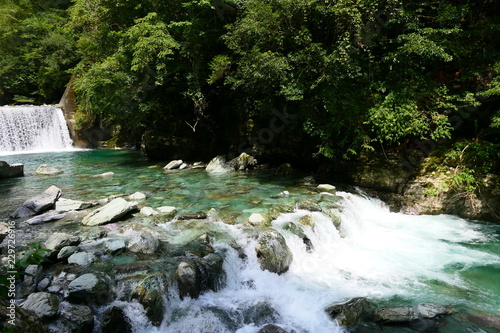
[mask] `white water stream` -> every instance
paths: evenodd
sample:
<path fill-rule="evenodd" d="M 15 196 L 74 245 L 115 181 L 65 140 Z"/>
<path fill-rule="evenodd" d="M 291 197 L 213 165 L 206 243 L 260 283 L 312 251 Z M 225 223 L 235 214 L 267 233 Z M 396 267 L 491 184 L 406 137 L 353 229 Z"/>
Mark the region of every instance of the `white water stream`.
<path fill-rule="evenodd" d="M 72 149 L 72 142 L 62 110 L 53 106 L 46 105 L 40 106 L 4 106 L 0 107 L 0 154 L 17 154 L 25 152 L 36 152 L 59 151 L 68 150 Z"/>
<path fill-rule="evenodd" d="M 333 303 L 339 303 L 354 297 L 363 296 L 377 302 L 397 297 L 414 303 L 427 302 L 458 305 L 466 300 L 449 291 L 454 288 L 480 294 L 487 291 L 474 290 L 452 267 L 458 265 L 463 268 L 492 264 L 500 264 L 500 256 L 465 245 L 484 242 L 489 237 L 481 232 L 478 225 L 453 216 L 411 216 L 389 212 L 380 201 L 352 194 L 339 192 L 344 199 L 341 232 L 333 226 L 332 222 L 321 213 L 312 213 L 316 219 L 315 227 L 304 227 L 305 233 L 312 243 L 313 250 L 308 252 L 302 239 L 281 227 L 287 222 L 294 221 L 311 212 L 299 210 L 292 213 L 281 215 L 272 225 L 283 234 L 293 254 L 293 262 L 288 272 L 278 275 L 261 270 L 255 254 L 256 240 L 249 237 L 240 228 L 219 223 L 219 227 L 226 230 L 244 250 L 247 259 L 242 259 L 235 250 L 224 244 L 217 245 L 216 250 L 226 253 L 224 267 L 227 274 L 227 284 L 221 291 L 204 293 L 198 300 L 185 299 L 181 301 L 169 295 L 168 310 L 161 327 L 151 327 L 138 303 L 130 303 L 126 309 L 130 317 L 135 319 L 133 331 L 150 333 L 169 332 L 224 332 L 255 333 L 264 325 L 245 324 L 238 314 L 244 309 L 263 301 L 271 305 L 280 315 L 272 322 L 289 331 L 317 333 L 344 331 L 324 313 L 324 308 Z M 220 313 L 224 313 L 237 323 L 237 329 L 229 329 Z M 447 291 L 441 293 L 435 285 L 446 285 Z"/>

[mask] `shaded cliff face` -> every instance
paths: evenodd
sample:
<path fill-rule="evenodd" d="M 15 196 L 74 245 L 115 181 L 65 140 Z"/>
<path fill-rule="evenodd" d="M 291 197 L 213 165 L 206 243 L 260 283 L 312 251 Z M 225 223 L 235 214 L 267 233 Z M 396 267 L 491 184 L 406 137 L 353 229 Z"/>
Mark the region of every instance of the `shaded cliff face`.
<path fill-rule="evenodd" d="M 444 171 L 430 166 L 438 159 L 434 152 L 432 157 L 424 156 L 415 151 L 410 152 L 362 154 L 349 168 L 351 182 L 355 185 L 365 188 L 370 192 L 374 192 L 395 210 L 411 214 L 453 214 L 472 219 L 495 221 L 500 221 L 500 176 L 492 174 L 484 174 L 473 188 L 458 187 L 453 182 L 454 169 Z"/>

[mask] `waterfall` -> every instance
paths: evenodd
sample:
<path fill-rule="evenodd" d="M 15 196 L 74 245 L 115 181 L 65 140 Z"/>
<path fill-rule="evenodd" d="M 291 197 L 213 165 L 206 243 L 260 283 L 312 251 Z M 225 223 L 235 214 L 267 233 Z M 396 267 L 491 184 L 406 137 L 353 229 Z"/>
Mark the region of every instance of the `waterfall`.
<path fill-rule="evenodd" d="M 35 106 L 27 105 L 25 106 L 6 106 L 0 107 L 0 153 L 39 152 L 50 151 L 67 150 L 72 148 L 72 142 L 69 132 L 62 110 L 51 105 Z"/>

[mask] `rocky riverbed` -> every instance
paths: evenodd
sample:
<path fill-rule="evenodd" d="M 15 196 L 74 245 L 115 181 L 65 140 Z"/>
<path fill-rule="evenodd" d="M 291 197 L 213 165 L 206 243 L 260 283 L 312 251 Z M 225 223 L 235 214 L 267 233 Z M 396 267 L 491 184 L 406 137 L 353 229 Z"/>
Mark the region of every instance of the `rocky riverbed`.
<path fill-rule="evenodd" d="M 17 310 L 16 332 L 113 332 L 164 331 L 181 332 L 190 325 L 185 321 L 203 319 L 198 325 L 213 325 L 213 332 L 313 332 L 294 323 L 279 303 L 268 297 L 257 297 L 245 302 L 221 306 L 215 299 L 231 290 L 245 291 L 259 290 L 262 277 L 272 285 L 276 279 L 295 279 L 298 266 L 315 264 L 303 260 L 310 254 L 312 261 L 329 241 L 325 242 L 320 238 L 330 235 L 336 244 L 347 244 L 352 241 L 349 196 L 329 184 L 314 184 L 307 180 L 298 182 L 294 188 L 286 187 L 265 198 L 255 198 L 248 204 L 259 209 L 245 212 L 236 218 L 217 206 L 195 212 L 187 212 L 175 206 L 158 205 L 146 192 L 132 191 L 92 200 L 67 199 L 61 187 L 53 186 L 26 201 L 12 212 L 10 220 L 16 221 L 17 247 L 25 252 L 17 254 L 21 260 L 31 248 L 27 244 L 37 243 L 46 251 L 42 263 L 29 265 L 17 281 Z M 379 297 L 362 292 L 363 297 L 349 297 L 351 292 L 333 298 L 331 291 L 316 295 L 312 290 L 310 296 L 322 304 L 319 316 L 330 321 L 324 331 L 341 331 L 343 327 L 361 332 L 408 332 L 447 331 L 441 328 L 466 319 L 467 325 L 476 325 L 472 319 L 456 311 L 452 304 L 432 304 L 413 300 L 381 302 Z M 208 164 L 213 166 L 210 172 L 244 172 L 247 166 L 217 159 Z M 487 328 L 498 329 L 498 317 L 466 313 Z M 164 172 L 182 172 L 183 161 L 168 164 Z M 252 266 L 253 278 L 241 278 L 239 273 Z M 357 279 L 352 270 L 337 281 Z M 249 164 L 255 164 L 251 158 L 244 157 Z M 201 164 L 191 164 L 192 168 L 199 169 Z M 3 324 L 8 327 L 7 317 L 3 317 Z M 2 300 L 2 307 L 9 306 Z"/>

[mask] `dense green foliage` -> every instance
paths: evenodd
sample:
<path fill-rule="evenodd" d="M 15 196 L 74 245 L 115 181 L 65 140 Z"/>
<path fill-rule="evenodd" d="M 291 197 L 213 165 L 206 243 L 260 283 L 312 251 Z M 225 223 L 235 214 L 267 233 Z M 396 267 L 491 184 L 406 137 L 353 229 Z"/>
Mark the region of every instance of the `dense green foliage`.
<path fill-rule="evenodd" d="M 237 139 L 225 138 L 226 149 L 235 149 L 245 135 L 257 135 L 277 111 L 294 115 L 294 122 L 287 124 L 286 142 L 306 138 L 316 146 L 309 152 L 330 157 L 351 157 L 364 149 L 412 147 L 425 140 L 464 140 L 468 142 L 486 142 L 482 147 L 497 147 L 500 124 L 500 7 L 496 0 L 321 0 L 76 0 L 68 1 L 3 0 L 0 9 L 2 24 L 0 30 L 0 73 L 2 102 L 54 102 L 71 75 L 75 76 L 74 87 L 78 96 L 80 125 L 84 127 L 99 122 L 115 126 L 115 136 L 138 142 L 146 134 L 152 136 L 180 138 L 204 135 L 201 142 L 209 142 L 232 133 Z M 284 140 L 274 140 L 273 145 L 281 145 Z"/>

